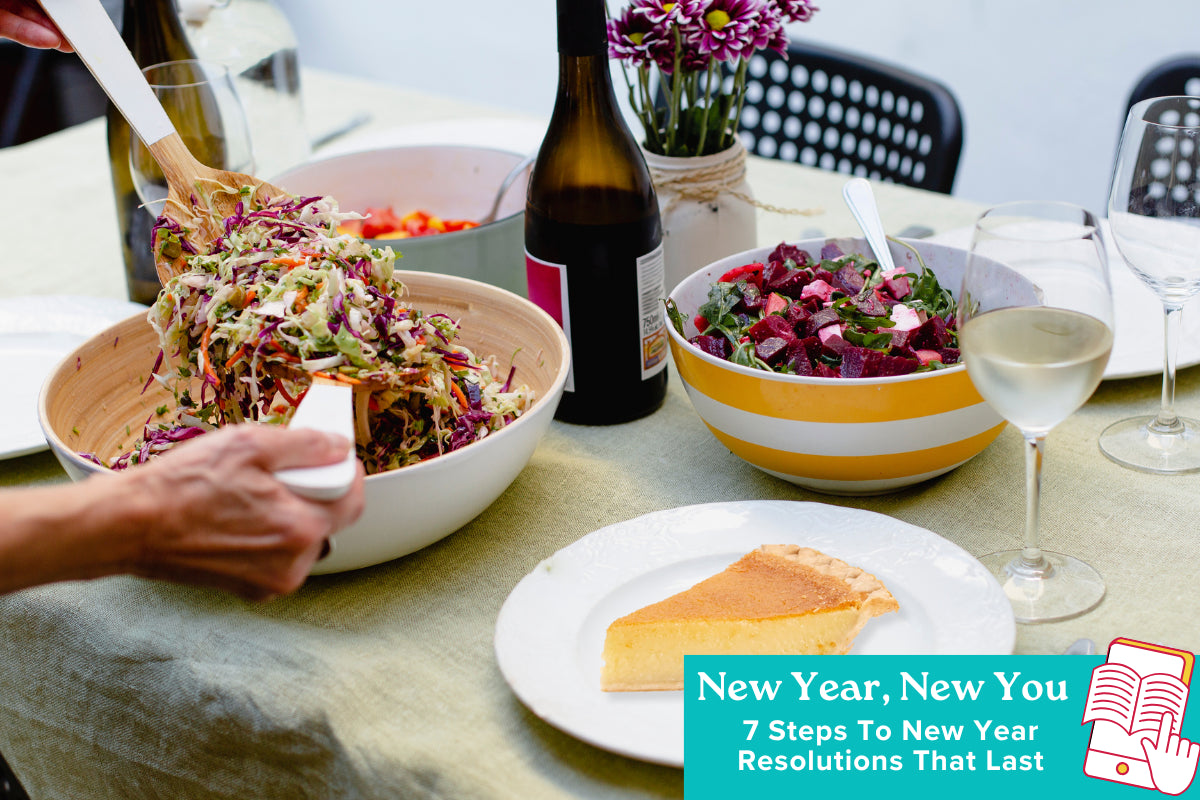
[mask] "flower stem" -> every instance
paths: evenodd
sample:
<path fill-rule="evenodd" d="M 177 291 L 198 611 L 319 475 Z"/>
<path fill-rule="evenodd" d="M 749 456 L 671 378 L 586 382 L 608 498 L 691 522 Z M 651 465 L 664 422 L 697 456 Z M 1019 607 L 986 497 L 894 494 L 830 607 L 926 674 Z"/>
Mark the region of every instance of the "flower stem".
<path fill-rule="evenodd" d="M 729 146 L 732 142 L 727 140 L 727 135 L 731 133 L 736 136 L 745 97 L 745 87 L 748 64 L 748 58 L 741 58 L 738 65 L 735 75 L 733 90 L 726 98 L 725 105 L 721 116 L 723 127 L 720 140 L 720 146 L 718 152 Z M 736 108 L 730 120 L 730 110 L 734 103 L 736 97 Z"/>
<path fill-rule="evenodd" d="M 715 66 L 714 62 L 710 60 L 708 67 L 705 89 L 705 95 L 703 107 L 702 123 L 696 152 L 696 156 L 700 156 L 705 154 L 704 150 L 706 142 L 709 125 L 709 117 L 708 112 L 711 99 L 712 86 L 714 78 Z"/>
<path fill-rule="evenodd" d="M 681 68 L 682 58 L 682 41 L 679 27 L 675 26 L 673 30 L 675 43 L 673 65 L 671 97 L 667 136 L 667 155 L 675 155 L 676 135 L 676 129 L 678 125 L 682 86 Z"/>
<path fill-rule="evenodd" d="M 639 109 L 643 127 L 646 133 L 646 145 L 649 150 L 658 153 L 662 153 L 662 145 L 658 122 L 658 112 L 655 107 L 649 84 L 649 69 L 643 66 L 638 69 L 641 98 L 640 104 L 633 100 L 633 87 L 630 87 L 631 100 L 635 109 Z"/>

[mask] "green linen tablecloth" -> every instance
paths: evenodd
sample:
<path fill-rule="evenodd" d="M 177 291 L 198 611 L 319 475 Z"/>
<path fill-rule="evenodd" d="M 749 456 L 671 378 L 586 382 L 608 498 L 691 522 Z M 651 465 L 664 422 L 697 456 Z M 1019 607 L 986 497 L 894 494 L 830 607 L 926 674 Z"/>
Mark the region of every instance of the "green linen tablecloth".
<path fill-rule="evenodd" d="M 876 511 L 922 526 L 977 554 L 1017 544 L 1024 511 L 1021 438 L 1009 428 L 983 454 L 941 479 L 893 495 L 865 498 L 822 497 L 760 472 L 734 457 L 706 430 L 673 374 L 667 401 L 657 413 L 627 425 L 599 428 L 554 423 L 522 474 L 497 502 L 459 532 L 406 558 L 356 572 L 312 578 L 298 593 L 260 606 L 217 593 L 125 577 L 42 587 L 0 598 L 0 747 L 33 798 L 519 798 L 680 797 L 683 773 L 600 751 L 539 721 L 511 692 L 497 669 L 492 640 L 497 614 L 510 589 L 541 560 L 597 528 L 659 510 L 697 503 L 761 499 L 816 501 Z M 1199 478 L 1144 475 L 1124 470 L 1100 456 L 1095 438 L 1114 419 L 1153 408 L 1159 395 L 1157 377 L 1104 383 L 1084 409 L 1051 433 L 1045 470 L 1043 527 L 1045 546 L 1082 556 L 1104 573 L 1109 594 L 1097 610 L 1069 622 L 1018 628 L 1019 653 L 1059 652 L 1080 636 L 1103 644 L 1122 634 L 1197 651 L 1200 549 L 1193 522 Z M 8 224 L 0 264 L 3 294 L 78 292 L 119 297 L 123 290 L 100 124 L 92 123 L 0 154 L 0 174 L 7 178 L 0 213 Z M 840 203 L 840 176 L 753 159 L 750 176 L 758 198 L 776 205 L 823 208 L 826 213 L 803 219 L 761 212 L 760 238 L 765 245 L 815 227 L 832 236 L 855 232 Z M 941 231 L 970 223 L 979 207 L 947 197 L 882 185 L 877 188 L 889 232 L 917 222 Z M 19 224 L 50 230 L 37 213 L 68 193 L 63 164 L 73 167 L 78 196 L 67 205 L 75 244 L 62 255 L 26 241 Z M 0 486 L 66 480 L 48 454 L 0 462 Z M 453 119 L 480 110 L 404 93 L 411 113 Z M 1179 381 L 1179 409 L 1200 416 L 1200 371 L 1184 370 Z M 375 101 L 381 89 L 348 82 L 341 94 Z"/>

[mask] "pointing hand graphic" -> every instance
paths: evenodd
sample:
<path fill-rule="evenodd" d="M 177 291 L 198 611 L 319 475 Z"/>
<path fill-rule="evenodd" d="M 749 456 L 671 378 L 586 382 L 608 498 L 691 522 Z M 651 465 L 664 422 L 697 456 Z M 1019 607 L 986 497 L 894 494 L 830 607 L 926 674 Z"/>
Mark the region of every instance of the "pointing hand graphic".
<path fill-rule="evenodd" d="M 1168 712 L 1163 714 L 1156 742 L 1149 737 L 1142 738 L 1142 747 L 1150 767 L 1151 777 L 1156 788 L 1161 792 L 1172 795 L 1178 795 L 1184 792 L 1191 784 L 1197 769 L 1197 763 L 1200 758 L 1200 743 L 1192 742 L 1171 732 L 1173 715 Z"/>

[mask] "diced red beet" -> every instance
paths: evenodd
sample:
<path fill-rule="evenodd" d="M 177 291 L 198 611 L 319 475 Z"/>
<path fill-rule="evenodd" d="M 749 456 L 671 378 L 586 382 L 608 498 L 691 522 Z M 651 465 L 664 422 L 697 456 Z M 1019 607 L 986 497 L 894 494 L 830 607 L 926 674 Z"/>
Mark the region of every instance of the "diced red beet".
<path fill-rule="evenodd" d="M 734 308 L 738 310 L 743 310 L 749 313 L 756 313 L 762 308 L 764 301 L 763 296 L 759 288 L 756 284 L 749 282 L 743 282 L 741 285 L 742 301 Z"/>
<path fill-rule="evenodd" d="M 766 316 L 748 329 L 747 333 L 755 343 L 761 343 L 772 337 L 779 337 L 789 340 L 797 338 L 792 327 L 784 316 L 772 314 Z"/>
<path fill-rule="evenodd" d="M 833 274 L 827 270 L 823 269 L 813 270 L 812 280 L 823 280 L 828 283 L 833 284 Z"/>
<path fill-rule="evenodd" d="M 794 374 L 804 376 L 812 376 L 814 373 L 811 361 L 802 353 L 795 356 L 787 357 L 787 364 Z"/>
<path fill-rule="evenodd" d="M 771 291 L 778 280 L 784 276 L 790 269 L 782 262 L 771 260 L 763 267 L 762 280 L 762 286 L 766 291 Z"/>
<path fill-rule="evenodd" d="M 804 309 L 810 313 L 810 314 L 815 313 L 823 308 L 823 303 L 815 297 L 804 300 L 803 305 Z"/>
<path fill-rule="evenodd" d="M 794 299 L 800 299 L 805 286 L 811 282 L 812 278 L 807 269 L 796 269 L 787 271 L 771 288 L 781 294 Z"/>
<path fill-rule="evenodd" d="M 912 347 L 918 350 L 923 349 L 938 350 L 950 343 L 951 338 L 946 328 L 945 322 L 939 316 L 933 316 L 919 327 L 913 331 L 910 341 Z"/>
<path fill-rule="evenodd" d="M 805 335 L 814 335 L 822 328 L 840 321 L 836 310 L 832 308 L 822 308 L 811 315 L 805 322 Z"/>
<path fill-rule="evenodd" d="M 823 346 L 828 353 L 837 354 L 841 354 L 846 348 L 851 347 L 840 335 L 832 335 L 822 341 Z"/>
<path fill-rule="evenodd" d="M 847 347 L 842 354 L 841 376 L 848 378 L 860 377 L 865 378 L 907 374 L 913 372 L 918 365 L 915 361 L 901 357 L 891 356 L 869 348 Z"/>
<path fill-rule="evenodd" d="M 818 362 L 814 367 L 813 374 L 818 377 L 824 377 L 835 378 L 840 377 L 840 373 L 838 369 L 831 367 L 823 362 Z"/>
<path fill-rule="evenodd" d="M 757 357 L 769 364 L 773 365 L 783 359 L 789 343 L 791 341 L 780 337 L 770 337 L 757 344 L 755 350 Z"/>
<path fill-rule="evenodd" d="M 777 262 L 785 265 L 788 260 L 794 261 L 793 267 L 798 268 L 802 268 L 808 264 L 808 257 L 807 253 L 796 246 L 785 243 L 781 243 L 768 257 L 768 263 L 773 262 Z"/>
<path fill-rule="evenodd" d="M 949 347 L 945 347 L 940 350 L 941 359 L 943 364 L 955 364 L 959 362 L 960 356 L 960 352 L 958 348 Z"/>
<path fill-rule="evenodd" d="M 911 288 L 909 280 L 904 274 L 897 274 L 897 275 L 886 279 L 884 283 L 888 291 L 895 299 L 899 300 L 908 296 L 911 292 Z"/>
<path fill-rule="evenodd" d="M 811 362 L 815 361 L 823 346 L 820 340 L 815 336 L 811 336 L 803 339 L 798 339 L 790 343 L 787 355 L 789 360 L 796 357 L 802 357 Z"/>
<path fill-rule="evenodd" d="M 866 281 L 856 265 L 848 264 L 839 269 L 833 276 L 832 285 L 848 295 L 856 295 L 862 289 Z"/>
<path fill-rule="evenodd" d="M 852 378 L 863 377 L 864 369 L 868 359 L 875 351 L 855 346 L 845 346 L 842 352 L 841 373 L 843 377 Z"/>
<path fill-rule="evenodd" d="M 831 259 L 835 259 L 845 255 L 840 246 L 833 242 L 828 242 L 822 247 L 821 254 L 821 260 Z"/>
<path fill-rule="evenodd" d="M 697 335 L 687 341 L 702 351 L 717 358 L 728 359 L 732 349 L 728 339 L 723 336 Z"/>
<path fill-rule="evenodd" d="M 802 324 L 813 314 L 805 306 L 799 303 L 792 303 L 786 310 L 785 317 L 794 330 L 797 330 L 797 336 L 803 331 Z"/>
<path fill-rule="evenodd" d="M 889 316 L 890 312 L 890 308 L 876 297 L 874 293 L 870 293 L 867 297 L 853 301 L 856 307 L 861 313 L 869 316 L 884 317 Z"/>
<path fill-rule="evenodd" d="M 892 347 L 894 351 L 906 347 L 912 331 L 907 330 L 901 330 L 889 329 L 892 336 Z"/>
<path fill-rule="evenodd" d="M 790 303 L 787 298 L 777 293 L 772 293 L 767 298 L 763 306 L 763 311 L 764 315 L 774 314 L 786 311 Z"/>

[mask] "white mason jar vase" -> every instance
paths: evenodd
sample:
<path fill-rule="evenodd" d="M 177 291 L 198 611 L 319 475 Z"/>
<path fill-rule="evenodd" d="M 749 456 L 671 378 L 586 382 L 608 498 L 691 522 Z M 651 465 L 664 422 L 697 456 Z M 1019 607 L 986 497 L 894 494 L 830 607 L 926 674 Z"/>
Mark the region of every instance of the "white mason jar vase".
<path fill-rule="evenodd" d="M 705 265 L 731 254 L 757 247 L 756 206 L 745 173 L 745 148 L 735 136 L 733 145 L 720 153 L 697 157 L 670 157 L 644 151 L 645 159 L 654 181 L 663 225 L 666 289 L 668 293 L 682 280 Z"/>

